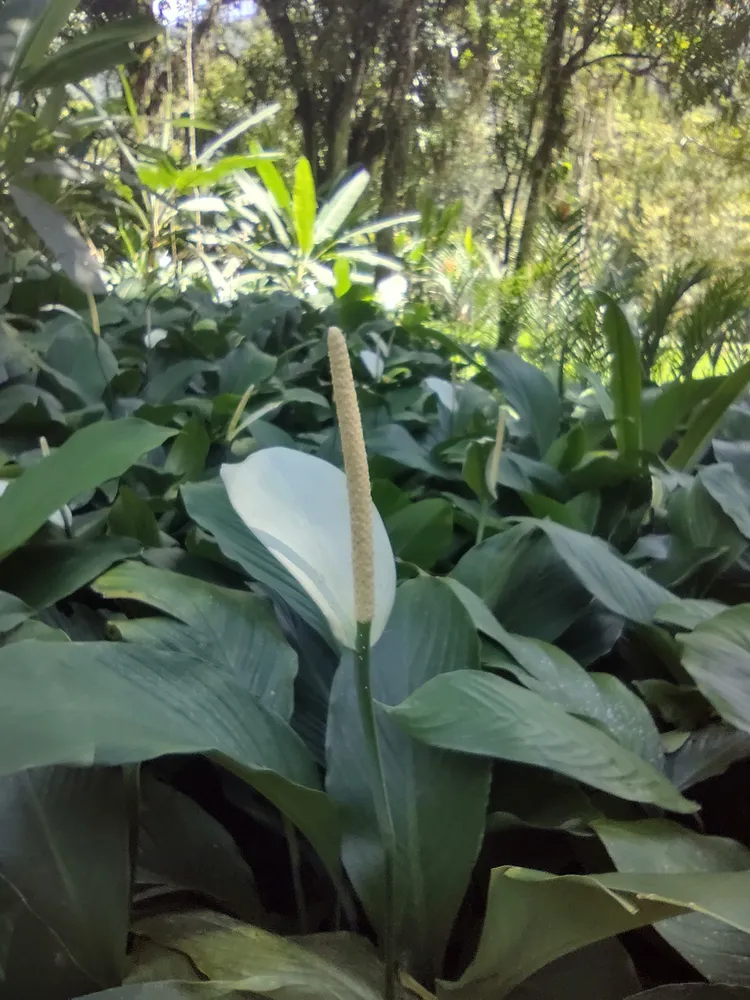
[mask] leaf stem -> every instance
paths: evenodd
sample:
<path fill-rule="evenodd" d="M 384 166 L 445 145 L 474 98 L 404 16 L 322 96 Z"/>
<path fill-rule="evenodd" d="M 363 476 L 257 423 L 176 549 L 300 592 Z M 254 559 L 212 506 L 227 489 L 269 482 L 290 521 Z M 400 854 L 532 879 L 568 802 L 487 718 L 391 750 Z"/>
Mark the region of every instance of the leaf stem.
<path fill-rule="evenodd" d="M 394 897 L 395 832 L 387 794 L 371 686 L 370 667 L 370 640 L 371 622 L 357 622 L 355 657 L 355 676 L 358 706 L 362 725 L 370 773 L 370 784 L 384 858 L 384 887 L 385 909 L 383 950 L 385 969 L 384 1000 L 395 1000 L 398 969 L 395 938 Z"/>

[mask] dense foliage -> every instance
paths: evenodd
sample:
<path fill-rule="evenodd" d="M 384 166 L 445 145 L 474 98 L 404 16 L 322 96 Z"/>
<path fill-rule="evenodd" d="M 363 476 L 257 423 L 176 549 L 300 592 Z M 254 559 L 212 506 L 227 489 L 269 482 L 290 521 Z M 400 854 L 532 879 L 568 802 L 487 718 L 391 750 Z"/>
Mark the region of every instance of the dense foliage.
<path fill-rule="evenodd" d="M 279 1000 L 636 1000 L 739 1000 L 750 995 L 750 828 L 744 795 L 750 764 L 750 367 L 745 336 L 750 299 L 740 181 L 749 18 L 744 5 L 718 2 L 319 2 L 159 4 L 162 28 L 140 0 L 3 0 L 0 4 L 0 887 L 0 1000 L 263 998 Z M 723 239 L 709 255 L 699 241 L 692 198 L 666 166 L 685 130 L 687 151 L 677 173 L 707 185 L 705 208 Z M 633 181 L 617 163 L 639 113 L 647 152 L 632 151 Z M 708 138 L 726 164 L 708 185 L 702 148 Z"/>

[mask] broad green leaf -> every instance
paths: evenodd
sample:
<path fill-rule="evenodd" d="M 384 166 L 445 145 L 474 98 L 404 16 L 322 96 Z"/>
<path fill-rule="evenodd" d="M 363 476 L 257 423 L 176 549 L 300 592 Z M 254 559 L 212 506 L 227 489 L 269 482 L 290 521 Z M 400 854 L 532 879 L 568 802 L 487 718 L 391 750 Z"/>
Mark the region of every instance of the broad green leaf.
<path fill-rule="evenodd" d="M 241 919 L 261 921 L 264 917 L 253 874 L 233 839 L 217 820 L 186 795 L 144 773 L 140 783 L 140 827 L 138 837 L 138 856 L 139 878 L 143 881 L 194 892 L 228 910 Z"/>
<path fill-rule="evenodd" d="M 108 522 L 109 529 L 114 535 L 132 538 L 136 540 L 146 547 L 159 547 L 161 543 L 161 536 L 156 518 L 147 502 L 126 485 L 121 485 L 118 495 L 109 511 Z"/>
<path fill-rule="evenodd" d="M 708 779 L 725 773 L 732 764 L 750 758 L 750 734 L 723 723 L 716 723 L 689 733 L 682 744 L 667 758 L 667 773 L 676 786 L 683 790 Z"/>
<path fill-rule="evenodd" d="M 86 974 L 93 990 L 120 983 L 125 964 L 130 898 L 129 836 L 125 789 L 119 769 L 76 769 L 49 767 L 8 775 L 0 779 L 0 807 L 7 820 L 0 834 L 0 879 L 52 934 L 47 946 L 51 959 L 56 957 L 61 965 L 71 962 Z M 11 963 L 4 986 L 23 996 L 25 983 L 23 970 Z"/>
<path fill-rule="evenodd" d="M 227 589 L 180 573 L 128 561 L 111 570 L 94 583 L 93 588 L 106 599 L 135 601 L 157 608 L 188 626 L 188 630 L 173 627 L 173 622 L 156 620 L 155 624 L 165 626 L 152 634 L 159 636 L 163 645 L 205 661 L 208 669 L 220 669 L 222 676 L 231 677 L 267 708 L 285 719 L 290 719 L 293 706 L 293 690 L 297 667 L 296 655 L 284 638 L 269 603 L 246 591 Z M 127 623 L 122 623 L 122 635 L 128 638 Z"/>
<path fill-rule="evenodd" d="M 209 436 L 202 421 L 198 417 L 194 416 L 189 418 L 172 443 L 165 464 L 165 471 L 172 473 L 181 480 L 194 480 L 199 478 L 204 470 L 211 443 Z"/>
<path fill-rule="evenodd" d="M 144 14 L 133 17 L 118 19 L 109 23 L 89 29 L 85 34 L 65 42 L 61 48 L 37 64 L 28 62 L 20 74 L 21 89 L 26 93 L 76 82 L 96 75 L 103 71 L 131 61 L 137 57 L 129 44 L 149 41 L 161 32 L 159 24 L 150 16 Z"/>
<path fill-rule="evenodd" d="M 725 378 L 712 394 L 697 410 L 689 422 L 681 441 L 669 459 L 669 466 L 682 471 L 688 471 L 700 458 L 716 428 L 727 410 L 750 384 L 750 360 Z"/>
<path fill-rule="evenodd" d="M 478 758 L 462 757 L 416 744 L 385 716 L 380 713 L 378 723 L 388 799 L 396 833 L 395 912 L 396 934 L 408 968 L 417 977 L 433 975 L 440 967 L 446 944 L 482 841 L 489 784 L 489 765 Z M 372 695 L 384 705 L 397 705 L 430 678 L 452 671 L 479 667 L 476 631 L 459 601 L 441 581 L 423 578 L 401 584 L 387 630 L 371 652 Z M 377 820 L 372 807 L 367 751 L 359 718 L 353 656 L 345 656 L 333 681 L 327 735 L 327 791 L 340 808 L 344 827 L 343 862 L 376 930 L 383 934 L 386 919 L 383 892 L 384 869 Z"/>
<path fill-rule="evenodd" d="M 652 620 L 658 608 L 672 599 L 669 592 L 621 559 L 604 540 L 575 531 L 549 520 L 539 521 L 523 519 L 522 523 L 530 530 L 541 530 L 547 535 L 559 556 L 591 594 L 611 611 L 633 621 L 647 623 Z"/>
<path fill-rule="evenodd" d="M 50 455 L 24 471 L 23 475 L 12 482 L 0 499 L 0 557 L 18 547 L 43 525 L 49 516 L 76 497 L 123 473 L 144 454 L 160 446 L 174 431 L 147 423 L 135 417 L 112 421 L 102 421 L 79 430 Z"/>
<path fill-rule="evenodd" d="M 700 469 L 697 475 L 701 484 L 746 538 L 750 538 L 750 489 L 737 474 L 731 464 L 722 462 L 713 464 Z"/>
<path fill-rule="evenodd" d="M 101 538 L 86 538 L 40 543 L 33 542 L 18 549 L 0 563 L 0 588 L 8 587 L 37 611 L 45 609 L 81 589 L 116 563 L 137 556 L 141 550 L 141 544 L 133 538 L 105 537 Z"/>
<path fill-rule="evenodd" d="M 699 624 L 691 633 L 681 634 L 678 638 L 682 648 L 682 663 L 701 691 L 725 720 L 745 732 L 750 734 L 750 605 L 744 604 L 729 609 Z"/>
<path fill-rule="evenodd" d="M 508 630 L 548 641 L 554 641 L 585 612 L 591 601 L 589 592 L 557 554 L 548 538 L 536 532 L 528 531 L 524 524 L 515 524 L 470 549 L 457 563 L 450 576 L 470 589 L 483 600 Z M 546 522 L 530 522 L 541 525 Z"/>
<path fill-rule="evenodd" d="M 387 709 L 388 713 L 412 738 L 431 746 L 547 768 L 624 799 L 652 803 L 677 812 L 694 812 L 697 806 L 683 797 L 671 783 L 651 765 L 597 728 L 568 714 L 554 702 L 501 677 L 474 671 L 458 671 L 435 676 L 397 707 Z"/>
<path fill-rule="evenodd" d="M 241 566 L 249 576 L 273 594 L 281 598 L 323 637 L 333 641 L 329 625 L 321 611 L 291 574 L 243 523 L 230 503 L 223 485 L 218 482 L 185 485 L 181 490 L 187 512 L 200 527 L 211 533 L 224 556 Z"/>
<path fill-rule="evenodd" d="M 231 984 L 223 983 L 162 981 L 156 982 L 133 983 L 96 993 L 97 1000 L 246 1000 L 247 995 L 237 991 Z M 77 998 L 79 1000 L 91 1000 L 90 996 Z"/>
<path fill-rule="evenodd" d="M 446 553 L 451 543 L 453 531 L 453 512 L 451 504 L 442 499 L 429 499 L 413 503 L 391 515 L 386 524 L 395 555 L 404 561 L 413 563 L 426 570 L 431 569 Z"/>
<path fill-rule="evenodd" d="M 309 256 L 315 245 L 314 231 L 317 209 L 317 204 L 315 184 L 310 163 L 305 157 L 301 157 L 297 162 L 295 170 L 295 177 L 293 197 L 293 218 L 296 236 L 299 249 L 304 256 Z"/>
<path fill-rule="evenodd" d="M 705 913 L 750 934 L 750 872 L 665 874 L 554 875 L 528 869 L 505 867 L 492 871 L 484 925 L 475 957 L 459 981 L 438 983 L 438 1000 L 502 1000 L 512 988 L 555 959 L 591 943 L 689 911 Z"/>
<path fill-rule="evenodd" d="M 26 219 L 54 257 L 66 275 L 81 289 L 92 294 L 103 294 L 106 289 L 100 274 L 100 268 L 88 245 L 73 224 L 55 208 L 32 191 L 10 183 L 8 191 L 19 212 Z"/>
<path fill-rule="evenodd" d="M 614 404 L 615 427 L 619 453 L 625 459 L 638 457 L 642 444 L 641 415 L 641 369 L 638 345 L 627 316 L 621 307 L 614 302 L 610 302 L 606 308 L 603 324 L 603 331 L 613 358 L 611 384 L 611 392 Z"/>
<path fill-rule="evenodd" d="M 651 819 L 632 822 L 599 821 L 592 825 L 619 871 L 629 873 L 655 873 L 659 874 L 748 872 L 750 868 L 750 850 L 735 841 L 703 835 L 666 820 Z M 694 913 L 659 922 L 654 929 L 709 981 L 750 985 L 750 934 L 704 914 Z"/>
<path fill-rule="evenodd" d="M 146 644 L 84 642 L 53 643 L 28 640 L 0 648 L 0 775 L 53 764 L 84 766 L 134 763 L 171 754 L 215 753 L 219 760 L 263 793 L 305 834 L 333 873 L 337 870 L 337 828 L 332 806 L 320 790 L 316 769 L 303 744 L 284 720 L 262 707 L 236 675 L 223 674 L 219 665 L 207 672 L 205 660 Z"/>
<path fill-rule="evenodd" d="M 532 436 L 538 451 L 538 456 L 542 458 L 557 436 L 561 415 L 561 404 L 556 389 L 540 369 L 523 360 L 520 356 L 508 351 L 492 351 L 487 353 L 486 360 L 487 367 L 501 388 L 507 400 L 519 415 L 524 431 Z"/>
<path fill-rule="evenodd" d="M 287 1000 L 381 1000 L 384 975 L 381 963 L 369 942 L 352 934 L 340 933 L 289 939 L 216 913 L 198 911 L 146 919 L 136 924 L 136 932 L 151 941 L 186 955 L 203 976 L 259 996 Z"/>
<path fill-rule="evenodd" d="M 664 766 L 659 733 L 648 709 L 638 697 L 616 678 L 604 673 L 590 674 L 565 652 L 552 644 L 513 634 L 503 628 L 481 599 L 456 580 L 446 579 L 448 584 L 467 610 L 476 628 L 500 645 L 522 669 L 518 669 L 501 654 L 483 657 L 483 662 L 493 667 L 512 672 L 523 685 L 553 701 L 567 712 L 597 724 L 622 745 L 660 769 Z"/>
<path fill-rule="evenodd" d="M 345 223 L 359 200 L 369 184 L 370 176 L 366 170 L 360 170 L 341 185 L 337 189 L 321 208 L 314 224 L 313 244 L 318 245 L 324 243 L 333 238 Z"/>

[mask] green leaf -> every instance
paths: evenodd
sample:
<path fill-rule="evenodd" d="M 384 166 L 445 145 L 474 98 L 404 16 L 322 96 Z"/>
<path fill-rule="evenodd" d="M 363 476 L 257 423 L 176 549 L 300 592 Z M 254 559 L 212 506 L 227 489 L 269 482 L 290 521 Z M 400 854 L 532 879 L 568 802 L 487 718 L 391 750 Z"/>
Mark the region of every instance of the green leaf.
<path fill-rule="evenodd" d="M 109 529 L 114 535 L 133 538 L 146 547 L 159 547 L 161 543 L 161 537 L 157 521 L 147 502 L 127 486 L 122 485 L 115 501 L 110 510 L 108 518 Z"/>
<path fill-rule="evenodd" d="M 504 867 L 492 871 L 484 925 L 475 957 L 459 981 L 438 983 L 438 1000 L 502 1000 L 512 988 L 556 958 L 591 943 L 692 910 L 707 913 L 732 926 L 750 933 L 750 872 L 711 874 L 619 874 L 558 876 L 527 869 Z"/>
<path fill-rule="evenodd" d="M 359 200 L 369 184 L 370 176 L 366 170 L 360 170 L 340 186 L 321 208 L 314 225 L 313 244 L 317 246 L 333 238 L 345 223 Z"/>
<path fill-rule="evenodd" d="M 61 964 L 71 962 L 85 973 L 93 986 L 103 988 L 120 982 L 124 968 L 129 918 L 130 888 L 128 825 L 125 791 L 121 771 L 114 769 L 72 769 L 51 767 L 26 771 L 0 778 L 0 807 L 7 820 L 0 835 L 0 879 L 53 935 L 48 943 L 51 957 L 56 955 Z M 14 971 L 12 965 L 4 985 L 22 995 L 25 986 L 23 969 Z"/>
<path fill-rule="evenodd" d="M 138 555 L 141 549 L 140 543 L 131 538 L 106 537 L 94 539 L 85 538 L 25 545 L 0 562 L 0 587 L 8 587 L 37 611 L 45 609 L 81 589 L 116 563 Z"/>
<path fill-rule="evenodd" d="M 679 444 L 669 459 L 669 465 L 678 470 L 687 471 L 699 460 L 716 428 L 727 410 L 750 384 L 750 360 L 725 378 L 712 394 L 693 415 Z"/>
<path fill-rule="evenodd" d="M 396 934 L 410 971 L 416 976 L 430 976 L 440 969 L 443 952 L 481 845 L 489 784 L 489 767 L 486 761 L 453 755 L 416 744 L 381 713 L 378 720 L 387 794 L 396 833 L 395 912 L 397 925 Z M 423 578 L 401 584 L 386 631 L 371 651 L 372 695 L 384 705 L 397 705 L 430 678 L 452 671 L 478 667 L 478 644 L 475 630 L 460 603 L 441 581 Z M 340 808 L 344 826 L 343 862 L 375 928 L 382 934 L 385 928 L 383 865 L 377 820 L 372 807 L 366 747 L 359 719 L 353 657 L 346 656 L 336 674 L 331 695 L 327 737 L 327 791 Z"/>
<path fill-rule="evenodd" d="M 457 563 L 451 576 L 480 596 L 509 630 L 549 641 L 557 639 L 590 606 L 590 594 L 555 551 L 549 539 L 539 533 L 528 531 L 523 524 L 516 524 L 473 547 Z"/>
<path fill-rule="evenodd" d="M 555 388 L 542 371 L 510 351 L 493 351 L 486 354 L 486 366 L 499 385 L 508 401 L 519 415 L 524 432 L 531 435 L 537 447 L 539 457 L 543 456 L 557 436 L 561 415 L 561 403 Z"/>
<path fill-rule="evenodd" d="M 90 29 L 83 35 L 66 42 L 62 47 L 38 64 L 27 63 L 20 75 L 21 88 L 26 93 L 76 82 L 94 76 L 103 71 L 131 61 L 138 57 L 129 44 L 149 41 L 161 32 L 159 24 L 149 15 L 143 14 L 135 17 L 124 18 Z"/>
<path fill-rule="evenodd" d="M 606 309 L 603 322 L 603 329 L 610 351 L 614 356 L 610 389 L 614 404 L 616 435 L 620 456 L 625 459 L 635 458 L 639 455 L 642 444 L 641 415 L 641 370 L 638 344 L 624 310 L 614 302 L 610 302 Z"/>
<path fill-rule="evenodd" d="M 256 580 L 273 594 L 281 598 L 323 637 L 333 642 L 329 625 L 321 611 L 289 572 L 250 531 L 234 510 L 221 483 L 214 482 L 186 485 L 181 491 L 188 514 L 205 530 L 212 534 L 222 553 L 245 570 L 251 578 Z"/>
<path fill-rule="evenodd" d="M 272 103 L 256 110 L 248 116 L 237 122 L 215 139 L 205 145 L 202 149 L 198 158 L 198 163 L 207 163 L 217 151 L 233 141 L 250 129 L 274 117 L 279 111 L 282 106 L 278 103 Z"/>
<path fill-rule="evenodd" d="M 501 654 L 488 655 L 487 649 L 482 662 L 496 668 L 512 672 L 520 683 L 554 702 L 565 711 L 597 724 L 622 745 L 661 770 L 664 762 L 659 733 L 649 711 L 640 699 L 615 677 L 600 673 L 590 674 L 566 653 L 552 644 L 510 633 L 503 628 L 479 597 L 455 580 L 447 579 L 448 584 L 467 610 L 476 628 L 499 644 L 523 669 L 519 670 Z"/>
<path fill-rule="evenodd" d="M 301 157 L 297 162 L 295 170 L 295 178 L 293 198 L 293 219 L 298 246 L 302 254 L 306 256 L 310 255 L 315 245 L 314 231 L 317 209 L 315 184 L 310 163 L 305 157 Z"/>
<path fill-rule="evenodd" d="M 431 569 L 446 553 L 451 543 L 453 532 L 453 509 L 451 504 L 442 499 L 428 499 L 411 504 L 391 515 L 386 524 L 395 555 L 407 562 L 411 562 L 426 570 Z"/>
<path fill-rule="evenodd" d="M 283 719 L 262 707 L 236 675 L 223 673 L 218 664 L 208 672 L 204 660 L 149 644 L 83 642 L 55 643 L 28 640 L 0 648 L 0 775 L 53 764 L 85 766 L 132 763 L 172 754 L 212 753 L 266 796 L 303 832 L 333 873 L 338 868 L 337 823 L 329 800 L 321 793 L 316 768 L 300 739 Z"/>
<path fill-rule="evenodd" d="M 666 820 L 650 819 L 631 822 L 599 821 L 592 825 L 619 871 L 629 873 L 658 873 L 662 874 L 747 872 L 750 868 L 750 850 L 735 841 L 703 835 Z M 660 922 L 655 928 L 669 944 L 710 981 L 750 985 L 750 934 L 703 914 L 695 913 Z"/>
<path fill-rule="evenodd" d="M 240 923 L 218 913 L 194 912 L 147 919 L 136 925 L 137 933 L 164 947 L 188 955 L 193 965 L 206 977 L 262 997 L 279 998 L 286 1000 L 382 1000 L 383 969 L 370 943 L 355 935 L 342 933 L 287 939 L 250 925 Z"/>
<path fill-rule="evenodd" d="M 138 838 L 138 856 L 139 878 L 143 881 L 191 891 L 213 901 L 242 919 L 263 921 L 264 917 L 253 874 L 230 835 L 217 820 L 186 795 L 146 774 L 140 782 L 140 828 Z"/>
<path fill-rule="evenodd" d="M 397 707 L 388 709 L 389 715 L 413 738 L 428 745 L 464 753 L 475 754 L 547 768 L 624 799 L 651 803 L 679 812 L 694 812 L 697 807 L 682 796 L 674 786 L 650 764 L 617 743 L 599 729 L 568 714 L 555 703 L 504 678 L 474 671 L 458 671 L 444 674 L 429 681 Z"/>
<path fill-rule="evenodd" d="M 0 499 L 0 558 L 18 547 L 45 523 L 48 517 L 78 495 L 93 489 L 101 484 L 122 474 L 144 454 L 156 448 L 175 433 L 171 430 L 155 426 L 134 417 L 120 420 L 99 422 L 77 431 L 58 449 L 35 465 L 25 470 L 22 476 L 12 482 Z"/>
<path fill-rule="evenodd" d="M 0 634 L 6 633 L 17 627 L 33 615 L 33 609 L 28 606 L 14 595 L 9 593 L 0 592 Z"/>
<path fill-rule="evenodd" d="M 47 56 L 49 47 L 64 27 L 79 0 L 6 0 L 0 11 L 0 75 L 3 88 L 11 89 L 20 70 L 26 65 L 33 65 L 40 62 Z"/>
<path fill-rule="evenodd" d="M 737 474 L 730 463 L 716 463 L 700 469 L 697 476 L 701 484 L 746 538 L 750 538 L 750 489 Z"/>
<path fill-rule="evenodd" d="M 272 162 L 259 159 L 255 167 L 268 193 L 272 196 L 281 212 L 291 212 L 293 203 L 292 197 L 287 186 L 277 168 Z M 259 144 L 254 142 L 251 146 L 252 153 L 260 155 L 263 151 Z"/>
<path fill-rule="evenodd" d="M 641 418 L 644 450 L 653 454 L 658 454 L 667 440 L 674 435 L 695 410 L 722 382 L 722 378 L 706 378 L 672 382 L 657 388 L 651 387 L 643 391 L 641 399 Z"/>
<path fill-rule="evenodd" d="M 589 592 L 595 598 L 611 611 L 633 621 L 648 624 L 660 606 L 671 601 L 673 596 L 668 591 L 622 560 L 604 540 L 571 529 L 551 521 L 522 520 L 529 530 L 541 530 L 546 534 L 560 557 Z"/>
<path fill-rule="evenodd" d="M 31 225 L 70 280 L 84 291 L 93 294 L 104 294 L 106 289 L 100 274 L 100 268 L 88 245 L 75 227 L 55 208 L 32 191 L 10 183 L 8 191 L 19 212 Z"/>
<path fill-rule="evenodd" d="M 731 608 L 697 625 L 692 633 L 681 634 L 678 638 L 683 651 L 682 663 L 700 690 L 727 722 L 750 734 L 750 605 L 746 604 Z"/>
<path fill-rule="evenodd" d="M 167 456 L 165 464 L 165 471 L 174 475 L 179 479 L 185 481 L 195 480 L 200 477 L 204 470 L 210 447 L 210 439 L 203 423 L 198 417 L 190 417 L 174 440 Z"/>
<path fill-rule="evenodd" d="M 116 567 L 94 582 L 93 589 L 109 600 L 128 600 L 150 605 L 188 626 L 187 630 L 167 620 L 154 620 L 155 629 L 149 634 L 165 647 L 184 652 L 205 661 L 209 670 L 220 669 L 222 676 L 233 678 L 269 710 L 288 720 L 293 709 L 293 690 L 297 667 L 296 655 L 283 637 L 270 604 L 262 599 L 245 591 L 223 588 L 196 578 L 135 562 L 127 562 Z M 129 639 L 129 621 L 118 624 L 123 635 Z"/>

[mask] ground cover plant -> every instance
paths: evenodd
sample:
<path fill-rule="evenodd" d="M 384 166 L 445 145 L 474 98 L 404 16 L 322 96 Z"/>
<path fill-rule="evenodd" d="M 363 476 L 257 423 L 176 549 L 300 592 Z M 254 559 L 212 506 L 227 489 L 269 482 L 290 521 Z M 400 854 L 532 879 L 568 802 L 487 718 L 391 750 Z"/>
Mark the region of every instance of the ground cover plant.
<path fill-rule="evenodd" d="M 283 996 L 556 996 L 571 981 L 581 996 L 628 995 L 669 980 L 748 984 L 747 826 L 740 800 L 750 748 L 747 672 L 750 614 L 743 603 L 749 534 L 745 389 L 750 367 L 711 379 L 643 386 L 637 340 L 617 303 L 603 306 L 613 360 L 611 381 L 592 390 L 566 387 L 509 351 L 476 352 L 422 326 L 394 324 L 354 290 L 321 312 L 282 292 L 219 304 L 201 288 L 142 299 L 100 298 L 95 332 L 86 298 L 64 279 L 41 269 L 11 283 L 6 312 L 24 317 L 22 337 L 8 323 L 3 338 L 0 529 L 3 838 L 4 992 L 42 997 Z M 326 332 L 340 325 L 356 379 L 375 513 L 375 595 L 370 672 L 380 777 L 358 709 L 352 572 L 339 417 L 334 412 Z"/>

